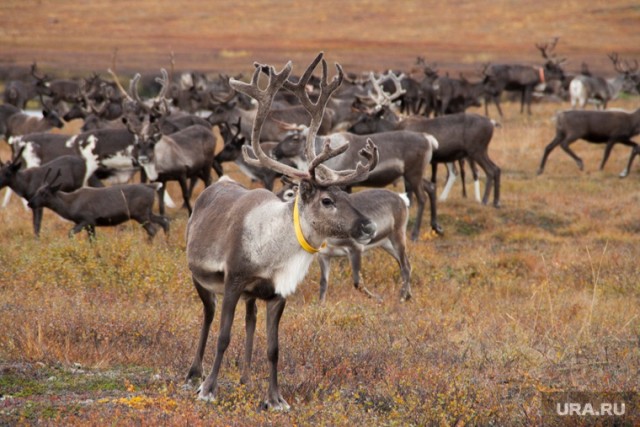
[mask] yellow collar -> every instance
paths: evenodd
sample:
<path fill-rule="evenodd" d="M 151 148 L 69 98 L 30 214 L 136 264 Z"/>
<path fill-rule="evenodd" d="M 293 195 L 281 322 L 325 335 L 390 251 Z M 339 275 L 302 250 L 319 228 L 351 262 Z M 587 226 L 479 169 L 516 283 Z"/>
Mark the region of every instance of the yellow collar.
<path fill-rule="evenodd" d="M 312 254 L 316 253 L 321 249 L 316 249 L 308 243 L 303 234 L 300 222 L 299 209 L 299 193 L 298 193 L 295 200 L 294 205 L 293 218 L 295 234 L 298 241 L 301 247 L 306 251 Z M 326 247 L 326 243 L 322 243 L 321 248 Z"/>

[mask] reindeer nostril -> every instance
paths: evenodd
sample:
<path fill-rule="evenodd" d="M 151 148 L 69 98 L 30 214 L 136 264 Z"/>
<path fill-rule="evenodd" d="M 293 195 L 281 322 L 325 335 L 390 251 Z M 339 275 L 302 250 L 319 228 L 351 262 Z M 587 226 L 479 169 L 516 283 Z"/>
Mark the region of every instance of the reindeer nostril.
<path fill-rule="evenodd" d="M 361 231 L 366 235 L 371 237 L 375 235 L 377 228 L 375 223 L 371 221 L 367 220 L 368 221 L 364 221 L 361 225 Z"/>

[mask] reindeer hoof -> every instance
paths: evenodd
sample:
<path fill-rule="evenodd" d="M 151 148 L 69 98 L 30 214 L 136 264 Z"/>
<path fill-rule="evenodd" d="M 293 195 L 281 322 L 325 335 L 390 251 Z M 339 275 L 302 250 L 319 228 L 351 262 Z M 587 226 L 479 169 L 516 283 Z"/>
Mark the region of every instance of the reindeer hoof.
<path fill-rule="evenodd" d="M 436 225 L 432 225 L 432 230 L 439 236 L 443 236 L 444 234 L 444 230 L 442 226 L 438 224 L 434 224 Z"/>
<path fill-rule="evenodd" d="M 272 400 L 271 399 L 263 402 L 260 409 L 263 410 L 269 410 L 273 411 L 286 412 L 290 410 L 290 406 L 281 396 L 276 399 Z"/>
<path fill-rule="evenodd" d="M 216 398 L 213 385 L 208 384 L 206 380 L 205 382 L 198 387 L 197 391 L 198 395 L 197 399 L 208 402 L 215 402 Z"/>

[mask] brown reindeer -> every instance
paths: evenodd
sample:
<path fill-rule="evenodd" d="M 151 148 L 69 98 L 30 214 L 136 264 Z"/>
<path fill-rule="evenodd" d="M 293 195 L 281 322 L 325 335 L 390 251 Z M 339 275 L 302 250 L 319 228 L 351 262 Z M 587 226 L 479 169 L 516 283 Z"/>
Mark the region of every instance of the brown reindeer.
<path fill-rule="evenodd" d="M 202 360 L 216 305 L 216 294 L 223 295 L 220 326 L 215 359 L 211 372 L 198 389 L 198 399 L 210 401 L 216 398 L 218 378 L 223 356 L 228 346 L 236 306 L 241 298 L 246 302 L 246 343 L 241 382 L 248 381 L 251 364 L 256 317 L 256 299 L 265 300 L 267 305 L 267 353 L 270 367 L 269 384 L 264 407 L 286 411 L 289 407 L 278 387 L 279 324 L 287 298 L 305 276 L 317 250 L 327 238 L 353 238 L 361 242 L 368 242 L 375 236 L 376 225 L 354 207 L 348 195 L 337 188 L 365 178 L 377 162 L 377 150 L 371 143 L 360 152 L 367 161 L 356 166 L 355 170 L 333 170 L 322 163 L 348 149 L 348 144 L 335 148 L 326 143 L 320 153 L 315 152 L 314 143 L 328 99 L 341 83 L 343 74 L 341 67 L 337 64 L 338 76 L 328 83 L 327 66 L 320 53 L 296 84 L 287 80 L 293 67 L 290 62 L 279 72 L 270 66 L 268 86 L 263 90 L 258 86 L 262 65 L 258 65 L 250 83 L 230 80 L 235 89 L 256 99 L 258 107 L 251 135 L 251 143 L 256 159 L 250 159 L 248 146 L 244 151 L 246 160 L 250 163 L 271 168 L 299 182 L 299 196 L 292 202 L 283 202 L 273 193 L 263 189 L 249 190 L 228 178 L 224 177 L 203 191 L 196 202 L 187 227 L 187 257 L 194 284 L 204 306 L 204 318 L 195 358 L 187 376 L 187 383 L 202 376 Z M 307 145 L 308 170 L 299 170 L 285 165 L 267 156 L 260 147 L 260 133 L 276 93 L 282 86 L 294 92 L 312 117 Z M 315 68 L 322 61 L 321 94 L 314 104 L 304 89 Z"/>

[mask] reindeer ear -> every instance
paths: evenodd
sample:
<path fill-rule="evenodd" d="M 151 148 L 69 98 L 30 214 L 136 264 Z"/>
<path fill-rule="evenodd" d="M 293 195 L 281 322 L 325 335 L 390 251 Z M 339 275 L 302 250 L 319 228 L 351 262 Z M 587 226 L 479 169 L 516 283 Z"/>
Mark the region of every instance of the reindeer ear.
<path fill-rule="evenodd" d="M 302 180 L 299 185 L 299 193 L 301 198 L 303 202 L 308 202 L 315 194 L 316 190 L 316 186 L 312 185 L 310 181 L 306 180 Z"/>

